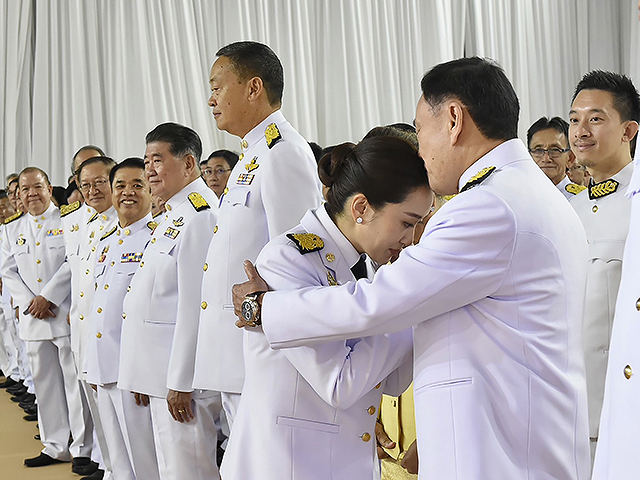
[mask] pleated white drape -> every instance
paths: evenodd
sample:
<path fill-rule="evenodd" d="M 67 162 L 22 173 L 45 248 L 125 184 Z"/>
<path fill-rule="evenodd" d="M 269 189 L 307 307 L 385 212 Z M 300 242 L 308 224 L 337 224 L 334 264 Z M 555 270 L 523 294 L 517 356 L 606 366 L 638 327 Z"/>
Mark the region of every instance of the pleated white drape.
<path fill-rule="evenodd" d="M 144 135 L 161 121 L 176 121 L 193 127 L 202 137 L 206 153 L 216 148 L 239 148 L 237 139 L 218 131 L 207 107 L 209 70 L 218 48 L 233 41 L 248 39 L 268 43 L 280 57 L 285 69 L 284 113 L 307 139 L 325 145 L 358 140 L 374 125 L 413 120 L 421 75 L 436 63 L 464 56 L 490 56 L 503 65 L 521 99 L 520 135 L 541 115 L 566 115 L 573 89 L 582 74 L 597 67 L 629 74 L 640 85 L 640 32 L 635 0 L 0 0 L 0 74 L 2 127 L 0 133 L 0 175 L 31 165 L 43 167 L 57 184 L 66 183 L 72 153 L 85 142 L 100 145 L 117 160 L 144 153 Z"/>

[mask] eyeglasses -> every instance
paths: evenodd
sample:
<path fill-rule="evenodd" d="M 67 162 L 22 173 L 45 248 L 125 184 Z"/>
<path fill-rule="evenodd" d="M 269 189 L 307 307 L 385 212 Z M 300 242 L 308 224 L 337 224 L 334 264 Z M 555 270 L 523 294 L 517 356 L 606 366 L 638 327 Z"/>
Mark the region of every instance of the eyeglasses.
<path fill-rule="evenodd" d="M 211 169 L 207 169 L 203 170 L 202 175 L 205 176 L 214 176 L 212 175 L 218 176 L 218 177 L 222 175 L 226 172 L 231 171 L 231 168 L 228 169 L 218 168 L 214 170 Z"/>
<path fill-rule="evenodd" d="M 85 193 L 89 191 L 92 186 L 95 190 L 99 190 L 107 184 L 109 183 L 109 181 L 104 179 L 100 179 L 93 182 L 82 183 L 80 186 L 80 190 Z"/>
<path fill-rule="evenodd" d="M 555 148 L 545 149 L 537 148 L 532 150 L 530 149 L 529 151 L 532 157 L 539 159 L 543 157 L 547 153 L 550 158 L 555 159 L 559 158 L 563 154 L 570 151 L 570 148 L 565 149 Z"/>

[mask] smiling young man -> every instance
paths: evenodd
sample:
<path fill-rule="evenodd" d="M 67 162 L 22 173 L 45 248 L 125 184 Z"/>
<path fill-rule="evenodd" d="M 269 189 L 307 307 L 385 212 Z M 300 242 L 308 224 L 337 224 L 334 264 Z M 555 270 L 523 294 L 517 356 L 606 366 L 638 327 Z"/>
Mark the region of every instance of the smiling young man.
<path fill-rule="evenodd" d="M 146 174 L 152 193 L 165 201 L 165 214 L 156 218 L 158 223 L 144 252 L 123 304 L 123 325 L 118 387 L 132 392 L 149 401 L 153 433 L 158 457 L 160 478 L 175 479 L 219 478 L 216 460 L 217 434 L 214 419 L 218 415 L 219 396 L 212 392 L 193 391 L 192 376 L 203 269 L 206 253 L 217 219 L 217 197 L 201 178 L 198 166 L 202 151 L 201 139 L 191 128 L 174 123 L 163 123 L 147 134 L 144 161 Z"/>
<path fill-rule="evenodd" d="M 527 141 L 530 154 L 536 163 L 547 176 L 562 193 L 568 199 L 584 190 L 584 186 L 572 183 L 567 175 L 568 171 L 575 162 L 575 156 L 571 151 L 568 140 L 568 134 L 569 124 L 560 117 L 554 117 L 550 119 L 542 117 L 531 125 L 527 133 Z"/>
<path fill-rule="evenodd" d="M 6 220 L 2 249 L 3 258 L 2 273 L 4 287 L 10 289 L 15 305 L 20 310 L 19 335 L 26 343 L 36 394 L 39 398 L 38 409 L 41 438 L 44 448 L 40 456 L 25 460 L 26 467 L 36 467 L 70 461 L 71 457 L 87 459 L 91 451 L 91 443 L 86 443 L 87 434 L 83 420 L 83 410 L 77 378 L 72 356 L 67 319 L 70 304 L 68 278 L 62 267 L 65 259 L 65 253 L 62 224 L 59 211 L 51 201 L 51 186 L 45 172 L 35 167 L 28 167 L 22 171 L 19 177 L 19 195 L 28 213 L 19 213 Z M 69 445 L 70 434 L 74 441 Z"/>
<path fill-rule="evenodd" d="M 594 71 L 585 75 L 576 87 L 570 113 L 570 124 L 569 135 L 571 146 L 578 162 L 588 167 L 594 179 L 585 191 L 571 199 L 571 204 L 579 215 L 585 229 L 589 243 L 588 274 L 583 337 L 589 399 L 589 423 L 592 457 L 597 443 L 600 417 L 603 400 L 606 371 L 609 357 L 609 344 L 621 274 L 623 253 L 628 232 L 631 202 L 625 195 L 633 174 L 632 151 L 640 118 L 640 101 L 637 91 L 629 78 L 612 72 Z"/>
<path fill-rule="evenodd" d="M 118 379 L 121 332 L 123 320 L 123 300 L 133 275 L 139 267 L 144 250 L 150 239 L 155 225 L 151 216 L 151 191 L 145 175 L 144 162 L 139 158 L 127 158 L 112 168 L 109 177 L 112 194 L 112 202 L 118 216 L 118 223 L 101 236 L 97 249 L 96 265 L 94 275 L 95 290 L 91 310 L 96 313 L 88 337 L 86 360 L 87 381 L 97 390 L 100 416 L 111 460 L 111 465 L 115 478 L 126 480 L 135 480 L 135 472 L 139 472 L 138 478 L 157 479 L 159 475 L 151 425 L 150 413 L 146 404 L 136 405 L 139 400 L 131 392 L 118 389 L 116 383 Z"/>

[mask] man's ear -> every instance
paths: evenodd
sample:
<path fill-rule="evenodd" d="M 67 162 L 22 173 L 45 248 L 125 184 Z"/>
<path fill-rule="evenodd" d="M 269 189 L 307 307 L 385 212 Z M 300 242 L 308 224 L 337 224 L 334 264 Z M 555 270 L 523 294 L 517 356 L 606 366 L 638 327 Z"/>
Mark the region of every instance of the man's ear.
<path fill-rule="evenodd" d="M 263 95 L 265 91 L 263 82 L 261 78 L 256 76 L 251 78 L 247 83 L 247 94 L 249 101 L 253 101 L 259 98 Z"/>
<path fill-rule="evenodd" d="M 453 99 L 447 102 L 447 108 L 446 112 L 447 116 L 448 131 L 450 136 L 450 143 L 452 146 L 456 144 L 463 130 L 464 126 L 466 110 L 460 101 L 456 99 Z"/>

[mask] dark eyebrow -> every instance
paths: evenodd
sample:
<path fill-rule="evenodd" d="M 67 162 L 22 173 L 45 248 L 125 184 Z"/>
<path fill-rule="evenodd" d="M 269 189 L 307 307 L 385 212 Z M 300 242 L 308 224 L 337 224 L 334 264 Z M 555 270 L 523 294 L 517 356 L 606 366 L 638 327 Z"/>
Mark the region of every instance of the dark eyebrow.
<path fill-rule="evenodd" d="M 417 214 L 410 212 L 404 212 L 405 214 L 409 216 L 417 219 L 420 220 L 424 217 Z"/>

